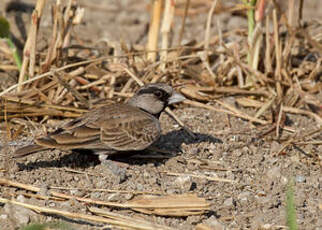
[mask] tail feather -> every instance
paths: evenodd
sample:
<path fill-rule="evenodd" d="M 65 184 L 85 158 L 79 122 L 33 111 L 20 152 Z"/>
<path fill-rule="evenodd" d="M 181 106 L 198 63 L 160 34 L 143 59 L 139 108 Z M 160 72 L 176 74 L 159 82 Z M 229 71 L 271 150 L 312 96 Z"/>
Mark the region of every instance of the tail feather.
<path fill-rule="evenodd" d="M 14 152 L 14 156 L 12 157 L 17 158 L 19 158 L 32 154 L 36 152 L 41 151 L 48 149 L 50 148 L 47 147 L 34 144 L 32 145 L 26 146 L 18 149 Z"/>

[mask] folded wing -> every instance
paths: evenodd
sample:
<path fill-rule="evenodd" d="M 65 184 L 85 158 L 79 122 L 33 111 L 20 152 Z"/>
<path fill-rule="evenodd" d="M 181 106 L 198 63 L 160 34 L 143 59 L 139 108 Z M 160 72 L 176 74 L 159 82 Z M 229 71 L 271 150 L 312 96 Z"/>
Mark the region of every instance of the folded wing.
<path fill-rule="evenodd" d="M 15 157 L 20 157 L 42 150 L 54 148 L 63 150 L 78 149 L 106 150 L 108 153 L 109 149 L 113 153 L 116 151 L 142 150 L 149 146 L 159 138 L 161 131 L 159 121 L 153 116 L 137 108 L 128 105 L 120 104 L 105 106 L 92 111 L 68 123 L 62 128 L 44 138 L 35 139 L 35 145 L 27 146 L 17 150 L 15 153 Z"/>

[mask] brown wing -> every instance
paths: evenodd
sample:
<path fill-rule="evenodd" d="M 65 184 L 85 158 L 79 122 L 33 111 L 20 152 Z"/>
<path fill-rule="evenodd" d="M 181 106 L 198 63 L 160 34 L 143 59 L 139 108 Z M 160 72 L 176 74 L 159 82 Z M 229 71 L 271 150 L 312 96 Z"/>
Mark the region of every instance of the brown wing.
<path fill-rule="evenodd" d="M 159 138 L 161 131 L 159 121 L 153 116 L 134 107 L 123 104 L 116 104 L 99 108 L 88 113 L 83 116 L 72 121 L 65 126 L 63 131 L 49 135 L 48 137 L 36 140 L 36 144 L 52 148 L 67 149 L 83 148 L 86 149 L 108 149 L 120 151 L 137 150 L 141 150 L 146 148 Z"/>
<path fill-rule="evenodd" d="M 34 145 L 23 146 L 25 147 L 20 148 L 15 151 L 13 156 L 14 158 L 18 158 L 23 157 L 36 152 L 46 150 L 49 148 L 43 146 L 32 144 Z"/>
<path fill-rule="evenodd" d="M 19 149 L 15 151 L 14 156 L 15 158 L 21 157 L 40 151 L 47 149 L 55 148 L 64 150 L 75 149 L 90 149 L 103 148 L 108 150 L 107 146 L 101 146 L 100 139 L 100 126 L 98 122 L 103 114 L 108 114 L 103 112 L 104 108 L 103 107 L 98 109 L 93 110 L 74 120 L 68 123 L 63 127 L 45 137 L 36 139 L 34 145 L 26 146 Z M 108 107 L 105 107 L 105 110 L 108 110 Z"/>
<path fill-rule="evenodd" d="M 86 148 L 91 149 L 94 145 L 98 143 L 100 138 L 100 129 L 98 125 L 97 126 L 92 124 L 99 119 L 98 115 L 99 115 L 98 111 L 92 111 L 68 123 L 62 128 L 55 132 L 50 134 L 46 137 L 35 140 L 36 144 L 50 148 L 56 148 L 65 150 L 74 149 L 81 148 L 79 149 Z"/>
<path fill-rule="evenodd" d="M 125 114 L 120 117 L 116 119 L 112 119 L 112 122 L 107 122 L 102 124 L 101 131 L 101 142 L 105 144 L 111 148 L 119 151 L 142 150 L 148 147 L 160 137 L 161 131 L 160 124 L 158 120 L 153 116 L 140 110 L 135 108 L 129 115 Z"/>
<path fill-rule="evenodd" d="M 27 146 L 17 150 L 15 154 L 16 157 L 21 157 L 44 149 L 55 148 L 64 150 L 77 149 L 95 149 L 106 150 L 106 152 L 115 153 L 115 151 L 141 150 L 146 148 L 159 138 L 161 131 L 159 121 L 155 117 L 132 106 L 123 104 L 116 104 L 114 105 L 104 106 L 89 112 L 65 125 L 64 127 L 55 132 L 50 134 L 46 137 L 37 139 L 35 141 L 36 145 Z"/>

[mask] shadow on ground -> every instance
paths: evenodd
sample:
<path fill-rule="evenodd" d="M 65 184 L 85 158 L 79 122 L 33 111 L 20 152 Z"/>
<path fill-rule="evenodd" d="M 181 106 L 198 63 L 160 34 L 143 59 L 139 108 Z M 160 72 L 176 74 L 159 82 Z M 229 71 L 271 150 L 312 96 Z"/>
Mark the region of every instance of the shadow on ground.
<path fill-rule="evenodd" d="M 140 165 L 150 163 L 162 163 L 164 159 L 168 159 L 181 153 L 181 146 L 183 143 L 188 144 L 192 144 L 204 142 L 215 143 L 223 143 L 221 140 L 207 134 L 198 133 L 194 133 L 195 138 L 188 135 L 185 131 L 181 130 L 175 130 L 161 136 L 160 138 L 154 146 L 159 149 L 171 152 L 171 155 L 167 154 L 163 157 L 159 155 L 159 157 L 154 157 L 152 151 L 147 150 L 136 152 L 123 152 L 109 157 L 109 159 L 130 164 L 136 164 Z M 86 168 L 100 163 L 97 155 L 93 154 L 89 151 L 83 151 L 73 151 L 57 159 L 53 160 L 42 160 L 34 162 L 22 163 L 17 163 L 19 170 L 33 170 L 41 168 L 59 167 L 82 168 Z M 137 158 L 134 156 L 139 154 L 141 156 L 146 154 L 146 157 L 142 158 L 142 157 Z"/>

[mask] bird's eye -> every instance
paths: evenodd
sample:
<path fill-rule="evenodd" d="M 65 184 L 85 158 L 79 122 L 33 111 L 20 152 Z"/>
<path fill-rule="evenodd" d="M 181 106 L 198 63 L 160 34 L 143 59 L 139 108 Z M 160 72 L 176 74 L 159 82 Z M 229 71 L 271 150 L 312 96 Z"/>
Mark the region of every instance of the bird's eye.
<path fill-rule="evenodd" d="M 155 96 L 159 98 L 161 98 L 163 95 L 162 91 L 158 90 L 157 89 L 154 93 Z"/>

